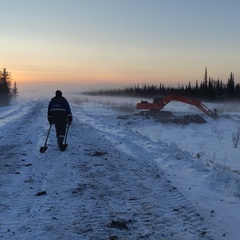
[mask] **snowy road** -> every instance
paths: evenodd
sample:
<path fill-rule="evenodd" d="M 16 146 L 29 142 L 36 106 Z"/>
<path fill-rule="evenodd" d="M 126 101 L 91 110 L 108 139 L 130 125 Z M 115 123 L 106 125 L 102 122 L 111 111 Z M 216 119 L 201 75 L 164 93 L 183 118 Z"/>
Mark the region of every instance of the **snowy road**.
<path fill-rule="evenodd" d="M 219 239 L 224 236 L 224 230 L 218 229 L 219 235 L 216 235 L 215 225 L 203 216 L 201 212 L 171 181 L 166 174 L 153 159 L 154 145 L 151 153 L 140 144 L 149 144 L 147 140 L 127 131 L 126 125 L 122 125 L 118 119 L 110 113 L 102 119 L 99 110 L 94 111 L 75 105 L 72 108 L 74 115 L 74 121 L 69 131 L 68 146 L 66 152 L 61 152 L 57 149 L 54 130 L 50 134 L 48 150 L 42 155 L 38 149 L 43 145 L 48 128 L 46 117 L 46 110 L 47 102 L 38 100 L 4 112 L 0 112 L 0 144 L 0 239 L 7 239 L 87 239 L 165 239 L 172 240 L 179 239 L 183 240 L 198 239 Z M 157 151 L 162 150 L 160 145 Z M 104 121 L 109 118 L 109 122 Z"/>

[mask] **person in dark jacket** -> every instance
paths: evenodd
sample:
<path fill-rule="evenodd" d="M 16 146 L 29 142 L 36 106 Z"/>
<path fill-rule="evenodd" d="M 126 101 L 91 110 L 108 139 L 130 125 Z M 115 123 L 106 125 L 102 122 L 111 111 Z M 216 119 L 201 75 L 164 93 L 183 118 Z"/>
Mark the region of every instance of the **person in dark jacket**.
<path fill-rule="evenodd" d="M 49 124 L 55 124 L 56 134 L 58 144 L 60 147 L 63 143 L 65 135 L 66 129 L 67 124 L 71 125 L 72 121 L 73 120 L 71 111 L 70 106 L 67 100 L 62 96 L 62 92 L 58 89 L 55 94 L 55 98 L 54 96 L 49 103 L 48 108 L 48 118 Z"/>

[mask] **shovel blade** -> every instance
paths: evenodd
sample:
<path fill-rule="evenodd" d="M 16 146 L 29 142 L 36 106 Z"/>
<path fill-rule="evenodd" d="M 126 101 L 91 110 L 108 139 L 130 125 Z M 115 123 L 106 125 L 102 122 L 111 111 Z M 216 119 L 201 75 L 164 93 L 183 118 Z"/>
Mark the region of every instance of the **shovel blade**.
<path fill-rule="evenodd" d="M 61 151 L 65 151 L 68 145 L 69 144 L 63 144 L 59 146 L 60 150 Z"/>
<path fill-rule="evenodd" d="M 45 147 L 40 147 L 39 151 L 41 152 L 39 153 L 44 153 L 47 149 L 49 147 L 43 146 Z"/>

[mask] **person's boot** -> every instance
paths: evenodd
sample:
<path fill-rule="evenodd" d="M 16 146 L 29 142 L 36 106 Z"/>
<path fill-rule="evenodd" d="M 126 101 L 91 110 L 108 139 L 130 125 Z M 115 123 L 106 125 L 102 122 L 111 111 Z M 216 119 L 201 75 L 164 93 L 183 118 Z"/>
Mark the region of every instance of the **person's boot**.
<path fill-rule="evenodd" d="M 63 143 L 64 139 L 65 138 L 61 136 L 57 138 L 59 139 L 57 141 L 59 146 L 61 146 Z"/>

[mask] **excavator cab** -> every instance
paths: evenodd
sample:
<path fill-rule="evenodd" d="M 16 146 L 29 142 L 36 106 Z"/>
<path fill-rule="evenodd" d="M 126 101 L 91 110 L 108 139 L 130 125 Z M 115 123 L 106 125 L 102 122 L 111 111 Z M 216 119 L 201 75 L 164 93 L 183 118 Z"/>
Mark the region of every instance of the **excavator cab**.
<path fill-rule="evenodd" d="M 156 97 L 158 98 L 154 98 L 153 103 L 160 103 L 162 101 L 162 97 Z"/>

